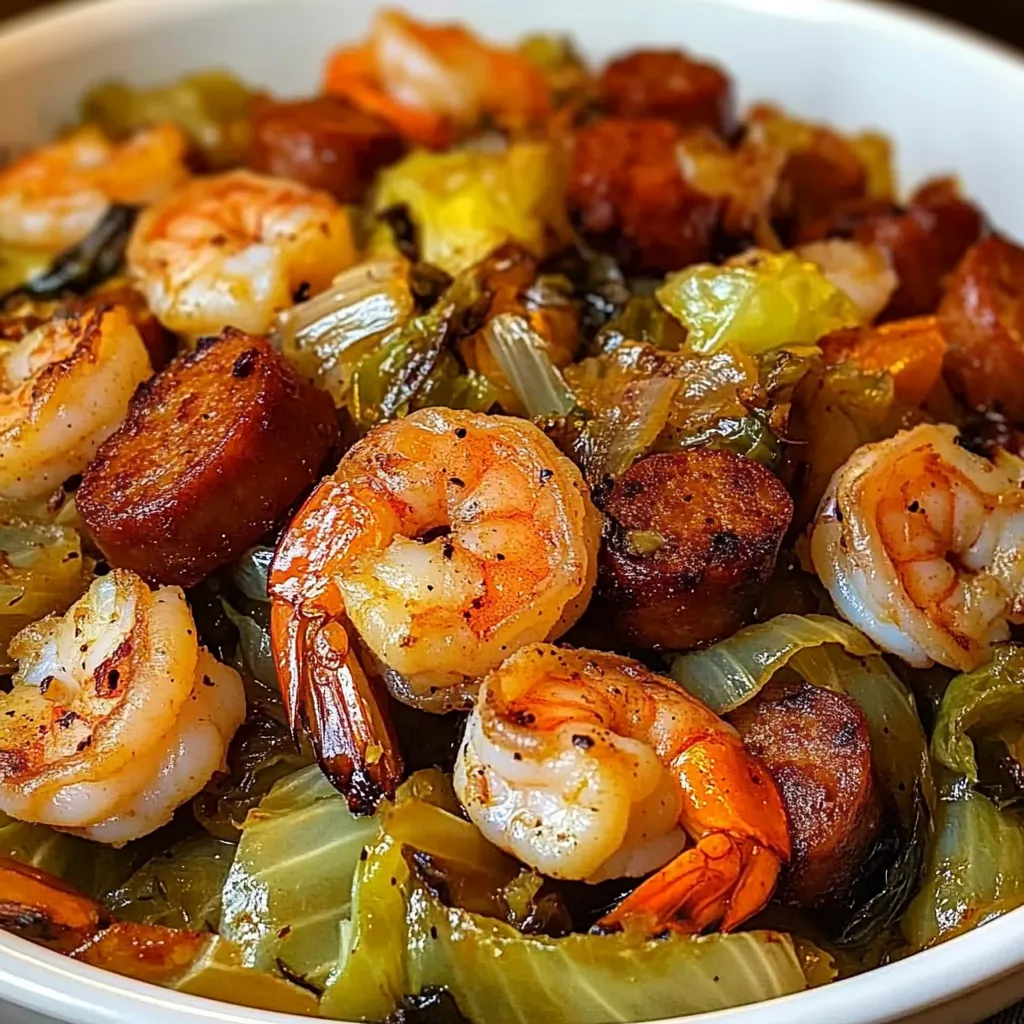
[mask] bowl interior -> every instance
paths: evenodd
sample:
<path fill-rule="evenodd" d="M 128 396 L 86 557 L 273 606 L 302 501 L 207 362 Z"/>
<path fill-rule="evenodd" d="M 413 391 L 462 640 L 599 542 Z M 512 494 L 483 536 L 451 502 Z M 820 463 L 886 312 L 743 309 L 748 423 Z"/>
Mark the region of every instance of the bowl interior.
<path fill-rule="evenodd" d="M 636 45 L 680 45 L 722 61 L 739 84 L 741 104 L 757 97 L 776 101 L 804 117 L 824 120 L 846 129 L 878 128 L 894 136 L 905 188 L 932 174 L 956 172 L 1002 230 L 1024 239 L 1024 138 L 1012 129 L 1024 104 L 1024 66 L 996 47 L 885 8 L 841 0 L 634 0 L 626 4 L 597 4 L 590 0 L 518 0 L 513 4 L 476 0 L 402 0 L 402 6 L 419 16 L 464 20 L 498 39 L 536 31 L 568 32 L 594 61 Z M 99 80 L 118 76 L 140 84 L 160 82 L 189 70 L 221 66 L 283 94 L 313 90 L 329 48 L 364 32 L 376 4 L 368 0 L 105 0 L 9 27 L 0 36 L 0 149 L 38 142 L 72 118 L 80 93 Z M 694 1024 L 868 1024 L 925 1011 L 929 1022 L 967 1020 L 926 1010 L 970 989 L 1020 972 L 1024 958 L 1024 910 L 910 960 L 825 989 L 753 1007 L 687 1019 Z M 115 978 L 0 934 L 0 1001 L 6 998 L 65 1021 L 169 1024 L 173 1021 L 270 1022 L 287 1018 L 198 1000 Z M 1024 975 L 1006 990 L 1005 1000 L 1024 995 Z"/>

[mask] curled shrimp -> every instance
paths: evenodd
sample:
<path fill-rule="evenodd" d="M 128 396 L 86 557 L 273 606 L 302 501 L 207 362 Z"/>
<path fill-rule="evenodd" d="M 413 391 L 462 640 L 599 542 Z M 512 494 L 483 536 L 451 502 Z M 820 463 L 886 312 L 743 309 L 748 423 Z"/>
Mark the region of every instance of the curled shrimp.
<path fill-rule="evenodd" d="M 277 670 L 293 727 L 308 722 L 323 765 L 355 807 L 365 809 L 394 787 L 401 769 L 398 755 L 385 737 L 379 711 L 350 647 L 356 635 L 371 653 L 394 696 L 435 712 L 469 705 L 478 679 L 523 643 L 558 637 L 583 613 L 595 580 L 600 522 L 580 473 L 539 429 L 526 420 L 432 408 L 377 427 L 347 453 L 335 473 L 316 489 L 283 536 L 270 572 L 271 630 Z"/>
<path fill-rule="evenodd" d="M 744 747 L 736 731 L 688 693 L 631 660 L 615 655 L 536 644 L 521 648 L 484 679 L 476 708 L 471 714 L 455 768 L 455 788 L 471 819 L 492 843 L 549 876 L 595 882 L 614 877 L 651 875 L 598 924 L 609 927 L 640 919 L 654 932 L 667 926 L 697 933 L 720 922 L 722 930 L 733 929 L 768 903 L 781 867 L 790 857 L 790 838 L 783 804 L 770 774 Z M 689 836 L 696 844 L 684 850 Z"/>
<path fill-rule="evenodd" d="M 292 305 L 297 292 L 319 292 L 328 286 L 335 275 L 355 262 L 354 242 L 347 212 L 329 195 L 291 181 L 239 171 L 194 180 L 143 213 L 136 224 L 127 252 L 128 269 L 155 315 L 170 330 L 194 338 L 232 326 L 252 334 L 266 334 L 278 312 Z"/>
<path fill-rule="evenodd" d="M 113 142 L 94 126 L 82 127 L 59 141 L 34 150 L 0 171 L 0 241 L 19 246 L 57 252 L 77 244 L 98 224 L 110 204 L 146 205 L 163 197 L 190 175 L 185 160 L 188 144 L 182 132 L 173 124 L 161 124 L 145 129 L 124 142 Z"/>
<path fill-rule="evenodd" d="M 548 87 L 542 73 L 520 54 L 485 43 L 460 25 L 426 25 L 399 11 L 387 8 L 377 14 L 367 44 L 335 52 L 326 71 L 326 91 L 348 98 L 353 104 L 392 123 L 396 129 L 414 141 L 426 146 L 442 146 L 450 143 L 457 130 L 473 127 L 487 114 L 506 127 L 520 127 L 543 116 L 549 108 Z"/>
<path fill-rule="evenodd" d="M 245 716 L 245 699 L 240 676 L 198 646 L 194 621 L 180 589 L 172 587 L 151 591 L 139 577 L 121 569 L 95 580 L 86 594 L 62 616 L 50 616 L 22 630 L 10 643 L 10 655 L 18 664 L 10 693 L 0 696 L 0 810 L 22 820 L 45 824 L 101 842 L 120 845 L 158 829 L 223 766 L 227 746 Z"/>
<path fill-rule="evenodd" d="M 63 319 L 53 319 L 27 334 L 0 357 L 0 498 L 34 498 L 55 490 L 65 479 L 85 469 L 101 443 L 122 423 L 135 387 L 152 374 L 145 344 L 123 307 L 94 309 Z"/>
<path fill-rule="evenodd" d="M 990 645 L 1009 638 L 1008 622 L 1024 623 L 1024 505 L 1020 469 L 1007 458 L 993 463 L 959 447 L 953 426 L 924 424 L 881 442 L 863 446 L 837 471 L 819 508 L 811 539 L 813 564 L 841 614 L 883 648 L 919 668 L 937 663 L 965 672 L 989 659 Z"/>

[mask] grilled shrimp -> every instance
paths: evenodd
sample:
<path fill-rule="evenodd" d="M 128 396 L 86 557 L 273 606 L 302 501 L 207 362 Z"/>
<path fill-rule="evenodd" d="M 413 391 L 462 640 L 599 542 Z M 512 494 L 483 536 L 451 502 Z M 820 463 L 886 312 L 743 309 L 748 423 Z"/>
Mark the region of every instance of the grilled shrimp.
<path fill-rule="evenodd" d="M 119 845 L 158 829 L 223 766 L 227 746 L 245 716 L 245 699 L 240 676 L 198 646 L 194 621 L 178 587 L 151 591 L 134 573 L 118 570 L 95 580 L 85 595 L 62 616 L 51 616 L 21 631 L 10 644 L 10 655 L 19 663 L 10 694 L 0 696 L 0 810 L 22 820 L 45 824 L 101 842 Z"/>
<path fill-rule="evenodd" d="M 35 498 L 55 489 L 70 476 L 85 469 L 101 443 L 116 429 L 125 417 L 134 388 L 151 374 L 151 367 L 144 343 L 123 307 L 89 310 L 79 315 L 50 321 L 27 334 L 0 358 L 0 498 Z"/>
<path fill-rule="evenodd" d="M 491 842 L 548 876 L 592 882 L 655 872 L 599 923 L 611 927 L 640 918 L 656 932 L 666 926 L 699 932 L 718 923 L 731 930 L 764 906 L 771 896 L 781 867 L 791 856 L 785 808 L 769 772 L 745 749 L 735 730 L 685 691 L 633 661 L 616 655 L 535 644 L 520 649 L 484 678 L 476 708 L 471 714 L 455 769 L 455 788 L 471 819 Z M 688 835 L 696 844 L 684 850 Z"/>
<path fill-rule="evenodd" d="M 170 330 L 194 338 L 232 326 L 252 334 L 266 334 L 277 312 L 291 306 L 296 292 L 317 292 L 328 286 L 335 275 L 356 261 L 348 213 L 329 195 L 290 181 L 238 171 L 194 180 L 145 212 L 136 224 L 127 252 L 128 269 L 159 320 Z"/>
<path fill-rule="evenodd" d="M 924 424 L 879 443 L 863 446 L 837 471 L 819 509 L 811 540 L 813 564 L 841 614 L 883 648 L 919 668 L 937 663 L 965 672 L 988 660 L 990 645 L 1009 638 L 1008 622 L 1024 623 L 1024 505 L 1020 469 L 1006 456 L 992 463 L 959 447 L 954 427 Z"/>
<path fill-rule="evenodd" d="M 140 132 L 125 142 L 112 142 L 93 126 L 82 127 L 59 141 L 35 150 L 0 171 L 0 242 L 55 252 L 76 245 L 96 226 L 111 203 L 144 205 L 160 199 L 186 179 L 189 173 L 185 161 L 187 142 L 181 131 L 172 124 L 160 124 Z"/>
<path fill-rule="evenodd" d="M 393 788 L 401 769 L 397 752 L 384 734 L 381 717 L 350 646 L 357 635 L 374 656 L 393 695 L 404 701 L 435 712 L 468 705 L 479 678 L 522 644 L 558 637 L 582 614 L 594 583 L 600 523 L 581 475 L 541 432 L 526 420 L 430 408 L 376 428 L 346 454 L 334 475 L 319 485 L 285 533 L 270 571 L 271 631 L 278 674 L 294 729 L 303 719 L 309 723 L 322 765 L 357 808 L 364 809 Z M 340 742 L 334 755 L 327 747 Z"/>

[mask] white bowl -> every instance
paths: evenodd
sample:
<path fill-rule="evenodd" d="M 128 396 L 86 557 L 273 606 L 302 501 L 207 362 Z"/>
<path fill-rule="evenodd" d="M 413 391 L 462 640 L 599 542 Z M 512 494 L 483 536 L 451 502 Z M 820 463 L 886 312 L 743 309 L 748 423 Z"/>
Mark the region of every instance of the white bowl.
<path fill-rule="evenodd" d="M 897 142 L 902 180 L 908 185 L 933 172 L 956 172 L 1002 230 L 1024 239 L 1024 141 L 1017 130 L 1024 101 L 1024 63 L 997 47 L 928 19 L 849 0 L 629 0 L 625 4 L 586 0 L 447 0 L 399 0 L 416 15 L 464 20 L 499 39 L 541 29 L 569 31 L 594 60 L 639 44 L 680 45 L 723 61 L 739 83 L 744 104 L 755 97 L 776 100 L 802 115 L 846 128 L 877 127 L 889 132 Z M 100 78 L 117 75 L 140 84 L 157 82 L 188 70 L 222 65 L 282 93 L 313 90 L 324 58 L 333 44 L 362 35 L 375 5 L 369 0 L 105 0 L 14 23 L 0 34 L 0 146 L 28 144 L 44 138 L 72 116 L 77 96 Z M 1024 996 L 1024 908 L 959 939 L 891 966 L 828 987 L 754 1006 L 687 1018 L 688 1024 L 874 1024 L 902 1020 L 933 1024 L 971 1024 Z M 244 1009 L 173 993 L 99 971 L 0 933 L 0 1021 L 11 1024 L 56 1020 L 81 1024 L 275 1024 L 296 1024 L 301 1018 Z"/>

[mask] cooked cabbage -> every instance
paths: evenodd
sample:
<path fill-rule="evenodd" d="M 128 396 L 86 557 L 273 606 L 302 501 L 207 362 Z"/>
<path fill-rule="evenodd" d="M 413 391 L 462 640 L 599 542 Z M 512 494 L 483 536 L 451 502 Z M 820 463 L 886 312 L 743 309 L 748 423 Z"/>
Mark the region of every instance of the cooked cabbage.
<path fill-rule="evenodd" d="M 218 70 L 208 70 L 188 75 L 170 84 L 149 88 L 134 88 L 120 82 L 106 82 L 95 87 L 82 98 L 80 113 L 83 121 L 96 124 L 113 137 L 127 136 L 147 125 L 169 121 L 180 127 L 211 170 L 222 170 L 245 162 L 250 132 L 249 114 L 254 92 L 231 73 Z"/>
<path fill-rule="evenodd" d="M 515 241 L 539 257 L 547 256 L 553 240 L 567 238 L 558 154 L 553 146 L 538 142 L 520 142 L 502 150 L 466 149 L 439 153 L 417 151 L 380 174 L 373 204 L 375 214 L 397 207 L 406 208 L 416 231 L 420 258 L 454 275 L 471 267 L 506 242 Z M 381 225 L 371 241 L 371 250 L 386 251 L 390 248 L 386 227 Z"/>
<path fill-rule="evenodd" d="M 790 252 L 778 254 L 755 252 L 722 267 L 705 264 L 694 265 L 670 276 L 656 293 L 661 304 L 688 329 L 687 347 L 698 353 L 711 353 L 731 345 L 749 353 L 759 353 L 776 347 L 812 344 L 828 332 L 862 323 L 861 315 L 849 297 L 831 282 L 817 266 Z"/>
<path fill-rule="evenodd" d="M 352 816 L 345 800 L 314 765 L 279 781 L 246 820 L 237 853 L 222 889 L 221 935 L 238 945 L 242 965 L 270 971 L 282 963 L 292 975 L 317 986 L 323 983 L 337 960 L 339 922 L 349 915 L 353 876 L 364 846 L 373 840 L 379 829 L 376 819 Z"/>

